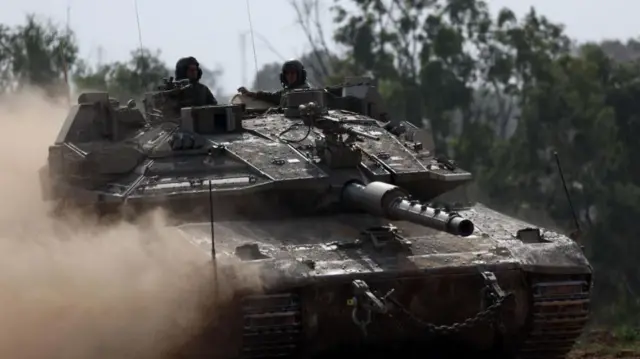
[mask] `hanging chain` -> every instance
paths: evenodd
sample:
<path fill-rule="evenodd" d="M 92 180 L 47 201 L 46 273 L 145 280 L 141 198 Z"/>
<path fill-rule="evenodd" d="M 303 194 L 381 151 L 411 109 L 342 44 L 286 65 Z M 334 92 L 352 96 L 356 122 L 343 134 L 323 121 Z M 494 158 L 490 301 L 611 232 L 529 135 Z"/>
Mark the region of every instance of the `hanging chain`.
<path fill-rule="evenodd" d="M 423 321 L 415 315 L 390 295 L 395 291 L 393 289 L 384 296 L 380 298 L 373 294 L 366 283 L 361 280 L 354 280 L 352 284 L 354 291 L 354 297 L 348 301 L 348 305 L 353 306 L 352 317 L 353 322 L 360 328 L 365 336 L 368 334 L 366 328 L 371 322 L 372 311 L 381 314 L 388 315 L 391 308 L 390 303 L 415 323 L 426 329 L 430 335 L 449 335 L 475 326 L 481 323 L 498 321 L 498 313 L 506 300 L 513 293 L 505 293 L 499 286 L 496 278 L 494 274 L 490 272 L 481 272 L 486 284 L 482 290 L 486 297 L 492 304 L 470 317 L 462 321 L 448 325 L 437 325 Z"/>

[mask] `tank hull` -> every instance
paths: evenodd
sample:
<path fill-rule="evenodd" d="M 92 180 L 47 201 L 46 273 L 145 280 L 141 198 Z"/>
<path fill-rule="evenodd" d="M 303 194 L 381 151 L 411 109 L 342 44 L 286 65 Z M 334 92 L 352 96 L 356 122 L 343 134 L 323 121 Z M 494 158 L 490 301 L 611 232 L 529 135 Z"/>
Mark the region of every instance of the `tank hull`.
<path fill-rule="evenodd" d="M 493 358 L 497 356 L 527 359 L 566 357 L 588 320 L 592 269 L 576 243 L 563 236 L 550 232 L 539 242 L 517 240 L 512 233 L 529 225 L 479 205 L 459 213 L 477 223 L 491 223 L 479 226 L 473 236 L 464 238 L 406 223 L 396 223 L 413 243 L 409 252 L 397 247 L 375 249 L 368 242 L 349 249 L 349 239 L 357 237 L 361 229 L 381 224 L 377 217 L 365 215 L 347 215 L 296 219 L 290 218 L 224 222 L 222 210 L 215 208 L 215 242 L 221 277 L 234 278 L 239 267 L 258 279 L 260 289 L 238 287 L 232 296 L 219 304 L 212 318 L 214 323 L 180 351 L 175 358 L 302 358 L 332 356 L 373 348 L 371 354 L 385 355 L 420 351 L 446 353 L 450 356 L 487 353 Z M 362 280 L 381 297 L 393 289 L 392 295 L 411 315 L 396 306 L 385 314 L 374 313 L 364 335 L 362 328 L 355 324 L 352 315 L 353 307 L 347 304 L 354 297 L 353 280 Z M 452 329 L 487 308 L 486 287 L 480 272 L 495 273 L 499 287 L 511 295 L 495 315 L 458 330 Z M 212 247 L 210 223 L 202 222 L 178 226 L 180 234 L 205 255 L 210 256 Z M 194 201 L 187 201 L 175 208 L 191 208 L 184 220 L 209 217 L 208 201 L 202 197 Z M 253 242 L 263 257 L 237 260 L 237 247 Z M 227 267 L 224 263 L 230 258 L 236 261 Z M 435 330 L 423 323 L 442 327 Z"/>
<path fill-rule="evenodd" d="M 288 356 L 298 358 L 333 356 L 333 350 L 362 351 L 363 345 L 397 349 L 406 357 L 409 346 L 423 352 L 470 352 L 522 358 L 564 358 L 588 321 L 592 269 L 577 244 L 568 238 L 553 232 L 546 232 L 538 239 L 520 239 L 512 234 L 530 225 L 478 205 L 460 213 L 478 223 L 492 223 L 477 227 L 473 236 L 463 238 L 401 222 L 394 222 L 405 234 L 410 248 L 390 244 L 377 248 L 368 242 L 354 244 L 348 240 L 358 236 L 359 229 L 377 224 L 375 216 L 351 215 L 279 220 L 215 222 L 217 260 L 223 264 L 225 256 L 237 257 L 237 248 L 247 243 L 254 243 L 262 258 L 243 258 L 237 265 L 259 279 L 261 290 L 239 290 L 221 323 L 223 329 L 209 339 L 223 332 L 225 345 L 215 347 L 208 338 L 201 352 L 226 358 Z M 380 298 L 393 289 L 391 296 L 402 308 L 392 304 L 387 314 L 373 313 L 364 337 L 362 329 L 354 323 L 349 302 L 354 296 L 353 280 L 363 280 Z M 493 272 L 501 290 L 510 295 L 495 314 L 455 330 L 449 326 L 473 318 L 490 304 L 486 296 L 488 288 L 480 272 Z M 181 233 L 205 252 L 210 254 L 211 240 L 210 223 L 179 226 Z M 222 274 L 226 278 L 233 278 L 233 274 Z"/>
<path fill-rule="evenodd" d="M 547 232 L 541 240 L 518 240 L 513 234 L 531 225 L 478 205 L 459 213 L 480 225 L 473 236 L 463 238 L 408 223 L 394 222 L 412 243 L 408 252 L 399 247 L 375 248 L 368 242 L 350 248 L 352 239 L 364 228 L 387 223 L 374 216 L 349 214 L 309 218 L 276 218 L 225 222 L 223 209 L 215 206 L 215 243 L 221 276 L 234 279 L 237 269 L 250 272 L 258 279 L 260 288 L 237 288 L 233 295 L 219 304 L 211 320 L 215 322 L 172 358 L 302 358 L 332 356 L 372 348 L 373 354 L 388 355 L 431 352 L 446 353 L 450 356 L 487 353 L 493 358 L 497 356 L 527 359 L 566 357 L 588 320 L 592 269 L 576 243 L 554 232 Z M 182 235 L 205 255 L 210 256 L 212 247 L 210 223 L 205 222 L 210 213 L 207 196 L 197 196 L 175 205 L 173 212 L 189 223 L 177 227 Z M 353 280 L 363 280 L 381 297 L 393 289 L 392 295 L 411 315 L 396 306 L 385 314 L 374 313 L 364 335 L 362 328 L 355 324 L 352 315 L 353 307 L 347 304 L 354 297 Z M 488 271 L 496 275 L 498 286 L 510 296 L 495 315 L 459 329 L 454 328 L 486 309 L 486 285 L 480 273 Z M 253 242 L 263 257 L 237 260 L 237 247 Z M 225 267 L 229 257 L 236 263 Z M 202 223 L 190 223 L 195 218 L 203 219 Z M 443 327 L 434 330 L 430 325 Z"/>
<path fill-rule="evenodd" d="M 486 309 L 485 286 L 478 268 L 459 268 L 438 273 L 413 273 L 358 276 L 374 290 L 385 293 L 393 289 L 393 299 L 400 303 L 409 314 L 397 307 L 386 314 L 373 313 L 365 334 L 362 328 L 354 323 L 353 306 L 348 305 L 354 295 L 351 283 L 356 277 L 345 275 L 319 279 L 311 283 L 269 288 L 259 293 L 237 293 L 234 300 L 225 305 L 224 316 L 218 318 L 217 324 L 182 351 L 179 358 L 265 358 L 286 357 L 295 358 L 326 357 L 356 352 L 361 353 L 366 347 L 373 350 L 372 356 L 393 354 L 411 357 L 433 352 L 451 357 L 464 354 L 488 354 L 494 357 L 529 358 L 565 358 L 588 320 L 590 275 L 579 269 L 576 274 L 551 275 L 529 272 L 506 265 L 481 269 L 493 271 L 503 291 L 513 294 L 495 314 L 467 325 L 459 325 Z M 373 348 L 384 348 L 384 352 Z"/>

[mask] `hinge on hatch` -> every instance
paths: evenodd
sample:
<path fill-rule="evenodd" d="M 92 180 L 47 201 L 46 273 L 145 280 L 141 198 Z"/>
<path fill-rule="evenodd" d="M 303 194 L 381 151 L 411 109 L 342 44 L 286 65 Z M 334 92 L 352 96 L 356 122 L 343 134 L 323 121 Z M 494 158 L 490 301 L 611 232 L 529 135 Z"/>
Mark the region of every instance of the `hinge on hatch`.
<path fill-rule="evenodd" d="M 375 248 L 381 248 L 386 246 L 390 244 L 394 244 L 399 245 L 402 247 L 407 247 L 411 245 L 411 242 L 399 234 L 398 228 L 390 224 L 385 226 L 372 227 L 365 230 L 360 233 L 370 240 Z"/>

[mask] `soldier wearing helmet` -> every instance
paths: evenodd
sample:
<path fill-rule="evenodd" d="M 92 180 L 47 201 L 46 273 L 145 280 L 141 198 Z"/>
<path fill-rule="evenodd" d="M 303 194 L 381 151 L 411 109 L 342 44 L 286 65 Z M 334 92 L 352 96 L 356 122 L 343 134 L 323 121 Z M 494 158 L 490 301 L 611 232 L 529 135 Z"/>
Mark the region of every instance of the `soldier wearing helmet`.
<path fill-rule="evenodd" d="M 197 60 L 193 57 L 180 58 L 176 65 L 175 72 L 175 80 L 181 80 L 188 79 L 191 86 L 186 88 L 180 92 L 178 100 L 180 107 L 186 107 L 210 105 L 217 105 L 217 101 L 209 88 L 205 85 L 200 83 L 199 81 L 202 76 L 202 71 Z"/>
<path fill-rule="evenodd" d="M 240 87 L 237 91 L 243 95 L 255 98 L 255 99 L 272 103 L 279 106 L 283 94 L 289 90 L 309 88 L 309 86 L 306 81 L 307 79 L 307 73 L 302 63 L 295 58 L 284 63 L 280 75 L 280 79 L 283 89 L 278 91 L 272 92 L 261 91 L 255 92 L 248 91 L 245 87 Z"/>

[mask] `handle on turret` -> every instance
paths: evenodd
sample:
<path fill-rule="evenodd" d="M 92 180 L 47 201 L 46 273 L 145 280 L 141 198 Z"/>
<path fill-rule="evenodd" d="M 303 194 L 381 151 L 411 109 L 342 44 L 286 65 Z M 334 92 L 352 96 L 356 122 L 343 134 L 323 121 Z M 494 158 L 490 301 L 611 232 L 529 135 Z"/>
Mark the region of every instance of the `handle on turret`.
<path fill-rule="evenodd" d="M 375 136 L 355 129 L 350 127 L 343 127 L 344 131 L 345 132 L 349 135 L 354 136 L 358 136 L 366 138 L 377 141 L 381 140 L 378 136 Z"/>
<path fill-rule="evenodd" d="M 392 220 L 404 220 L 464 237 L 471 235 L 475 228 L 474 224 L 469 220 L 462 217 L 457 213 L 445 211 L 422 204 L 409 201 L 406 193 L 398 187 L 384 182 L 372 182 L 365 186 L 357 182 L 350 182 L 343 187 L 342 199 L 348 204 L 366 211 L 370 213 L 388 218 Z"/>
<path fill-rule="evenodd" d="M 337 120 L 323 116 L 323 109 L 318 106 L 316 102 L 310 102 L 306 104 L 299 105 L 298 109 L 303 117 L 306 125 L 315 127 L 323 131 L 339 134 L 343 134 L 344 133 L 356 137 L 360 136 L 361 137 L 377 141 L 381 138 L 358 130 L 352 127 L 349 127 Z"/>

